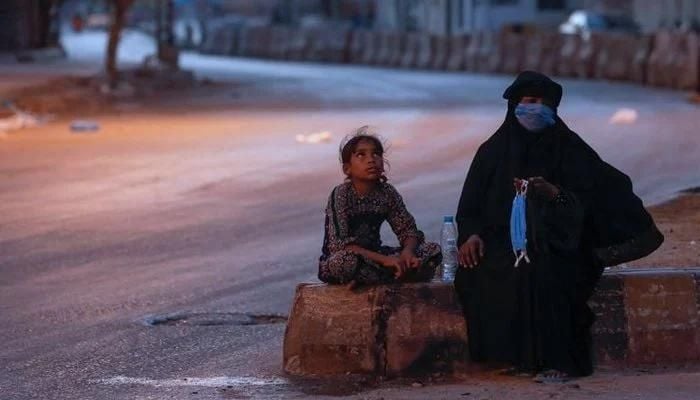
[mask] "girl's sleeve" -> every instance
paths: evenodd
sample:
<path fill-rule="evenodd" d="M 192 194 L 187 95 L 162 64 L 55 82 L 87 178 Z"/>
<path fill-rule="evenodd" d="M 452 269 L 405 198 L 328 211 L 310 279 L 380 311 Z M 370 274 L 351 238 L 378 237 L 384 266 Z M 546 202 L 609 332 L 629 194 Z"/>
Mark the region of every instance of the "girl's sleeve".
<path fill-rule="evenodd" d="M 343 201 L 342 191 L 342 187 L 336 187 L 329 196 L 328 203 L 326 209 L 325 227 L 324 248 L 324 253 L 331 254 L 344 249 L 346 246 L 355 242 L 356 238 L 350 235 L 346 202 Z"/>
<path fill-rule="evenodd" d="M 393 231 L 396 235 L 399 241 L 402 246 L 408 238 L 415 237 L 421 244 L 424 240 L 424 234 L 417 229 L 416 223 L 414 218 L 408 211 L 401 196 L 393 186 L 387 184 L 389 201 L 389 210 L 387 219 Z"/>

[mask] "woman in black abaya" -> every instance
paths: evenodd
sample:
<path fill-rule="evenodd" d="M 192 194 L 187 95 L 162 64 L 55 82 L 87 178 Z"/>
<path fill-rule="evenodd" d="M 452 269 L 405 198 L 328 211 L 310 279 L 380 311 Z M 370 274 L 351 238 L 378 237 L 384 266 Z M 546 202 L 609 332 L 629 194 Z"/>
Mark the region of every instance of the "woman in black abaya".
<path fill-rule="evenodd" d="M 467 320 L 471 358 L 475 361 L 511 365 L 510 372 L 538 374 L 538 379 L 557 380 L 592 374 L 590 327 L 593 322 L 593 315 L 587 304 L 604 267 L 646 256 L 661 244 L 663 238 L 632 188 L 629 178 L 605 162 L 555 114 L 562 96 L 562 87 L 541 73 L 527 71 L 520 74 L 503 95 L 508 101 L 508 111 L 504 123 L 478 150 L 468 172 L 457 211 L 459 256 L 463 268 L 458 271 L 455 283 Z M 527 254 L 530 262 L 522 261 L 515 267 L 516 258 L 511 244 L 510 219 L 515 189 L 521 180 L 528 180 L 527 203 Z"/>

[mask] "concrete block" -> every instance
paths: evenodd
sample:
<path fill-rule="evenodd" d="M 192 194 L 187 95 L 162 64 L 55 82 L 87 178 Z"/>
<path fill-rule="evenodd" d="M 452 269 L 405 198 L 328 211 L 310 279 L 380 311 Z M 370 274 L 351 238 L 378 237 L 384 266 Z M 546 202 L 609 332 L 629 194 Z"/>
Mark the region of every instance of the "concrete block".
<path fill-rule="evenodd" d="M 451 371 L 464 368 L 468 355 L 466 325 L 454 290 L 450 285 L 431 283 L 430 284 L 387 287 L 384 310 L 386 321 L 386 374 L 391 376 L 424 371 Z"/>
<path fill-rule="evenodd" d="M 375 287 L 358 294 L 351 294 L 345 287 L 317 284 L 303 284 L 298 286 L 293 307 L 293 313 L 286 327 L 284 346 L 284 370 L 291 374 L 313 373 L 318 374 L 371 373 L 379 372 L 377 360 L 383 350 L 381 343 L 377 342 L 376 322 L 378 313 L 383 310 L 376 297 L 381 296 L 382 287 Z"/>
<path fill-rule="evenodd" d="M 409 375 L 436 372 L 464 371 L 478 367 L 469 362 L 467 329 L 455 292 L 451 285 L 440 283 L 417 283 L 377 286 L 351 291 L 344 287 L 319 284 L 302 284 L 298 287 L 285 335 L 284 350 L 284 370 L 292 375 L 360 373 L 387 376 Z M 605 273 L 590 303 L 597 320 L 592 329 L 594 344 L 593 348 L 599 365 L 630 366 L 700 362 L 700 269 L 630 269 Z"/>
<path fill-rule="evenodd" d="M 669 273 L 664 275 L 656 274 L 653 280 L 643 274 L 628 276 L 625 282 L 625 303 L 628 319 L 628 331 L 630 336 L 628 357 L 631 363 L 646 363 L 683 362 L 700 359 L 700 346 L 698 346 L 698 313 L 696 283 L 694 274 Z"/>
<path fill-rule="evenodd" d="M 468 47 L 470 37 L 466 35 L 458 35 L 450 38 L 449 47 L 449 54 L 447 62 L 446 68 L 451 71 L 455 71 L 464 69 L 465 60 L 467 47 Z"/>
<path fill-rule="evenodd" d="M 605 364 L 623 363 L 627 357 L 627 346 L 629 339 L 627 329 L 628 323 L 624 303 L 620 300 L 624 298 L 624 276 L 618 275 L 608 275 L 601 280 L 595 293 L 589 301 L 590 306 L 596 317 L 596 322 L 592 328 L 592 332 L 594 339 L 594 348 L 597 362 Z"/>
<path fill-rule="evenodd" d="M 437 35 L 431 36 L 431 46 L 433 50 L 432 58 L 429 67 L 432 69 L 441 70 L 446 69 L 447 64 L 449 55 L 450 38 L 448 37 Z"/>

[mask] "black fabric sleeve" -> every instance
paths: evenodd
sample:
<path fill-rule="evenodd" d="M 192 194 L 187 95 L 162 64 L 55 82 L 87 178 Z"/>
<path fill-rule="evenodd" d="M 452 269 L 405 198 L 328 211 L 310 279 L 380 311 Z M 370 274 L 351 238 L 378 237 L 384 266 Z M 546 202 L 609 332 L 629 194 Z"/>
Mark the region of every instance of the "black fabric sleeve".
<path fill-rule="evenodd" d="M 486 174 L 486 167 L 484 157 L 484 146 L 482 145 L 476 153 L 468 171 L 463 187 L 459 202 L 456 216 L 456 220 L 458 229 L 458 246 L 461 246 L 472 234 L 480 234 L 483 227 L 482 212 L 483 191 L 485 186 L 484 177 Z"/>
<path fill-rule="evenodd" d="M 560 194 L 553 200 L 546 203 L 543 208 L 543 223 L 547 233 L 548 246 L 557 251 L 568 252 L 575 251 L 580 248 L 581 239 L 584 227 L 584 218 L 585 214 L 583 205 L 574 193 L 560 188 Z"/>

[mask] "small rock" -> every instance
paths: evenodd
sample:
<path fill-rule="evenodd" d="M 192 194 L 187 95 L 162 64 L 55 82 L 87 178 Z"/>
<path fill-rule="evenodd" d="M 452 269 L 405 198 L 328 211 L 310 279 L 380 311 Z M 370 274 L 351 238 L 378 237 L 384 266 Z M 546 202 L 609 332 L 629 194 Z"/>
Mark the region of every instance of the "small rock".
<path fill-rule="evenodd" d="M 421 382 L 413 382 L 411 386 L 415 388 L 420 388 L 424 386 Z"/>
<path fill-rule="evenodd" d="M 579 389 L 581 388 L 579 384 L 575 383 L 571 384 L 570 383 L 569 387 L 575 389 Z"/>
<path fill-rule="evenodd" d="M 462 393 L 461 396 L 468 396 L 472 394 L 469 392 L 464 392 L 466 393 Z"/>
<path fill-rule="evenodd" d="M 191 394 L 195 395 L 199 393 L 196 391 L 192 392 Z"/>
<path fill-rule="evenodd" d="M 690 245 L 694 245 L 692 246 L 696 245 L 696 241 L 694 240 L 692 241 L 690 241 Z"/>

